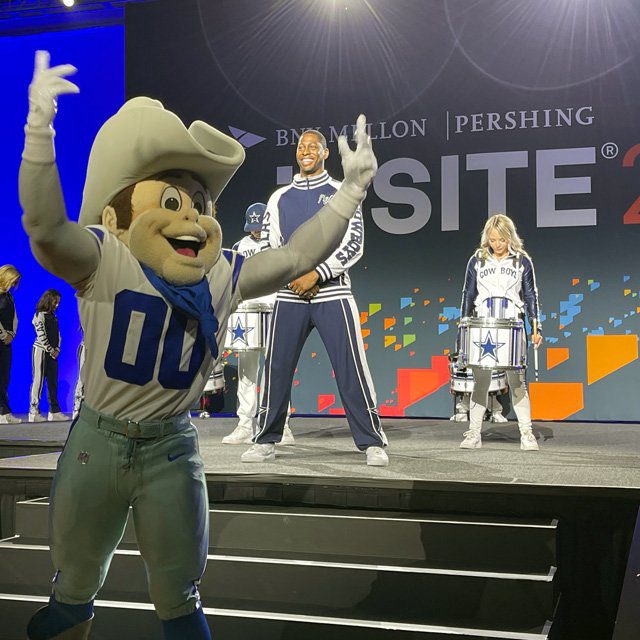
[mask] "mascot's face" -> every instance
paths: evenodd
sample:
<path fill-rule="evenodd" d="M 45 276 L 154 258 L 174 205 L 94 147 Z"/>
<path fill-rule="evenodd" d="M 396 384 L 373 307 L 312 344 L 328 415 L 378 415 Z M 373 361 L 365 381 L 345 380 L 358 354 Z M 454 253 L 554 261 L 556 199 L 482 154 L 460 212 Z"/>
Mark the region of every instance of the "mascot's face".
<path fill-rule="evenodd" d="M 174 171 L 136 183 L 131 198 L 131 224 L 128 230 L 112 229 L 124 243 L 128 245 L 133 255 L 142 263 L 171 284 L 188 285 L 198 283 L 219 259 L 222 237 L 220 226 L 213 216 L 211 199 L 203 185 L 186 171 Z"/>

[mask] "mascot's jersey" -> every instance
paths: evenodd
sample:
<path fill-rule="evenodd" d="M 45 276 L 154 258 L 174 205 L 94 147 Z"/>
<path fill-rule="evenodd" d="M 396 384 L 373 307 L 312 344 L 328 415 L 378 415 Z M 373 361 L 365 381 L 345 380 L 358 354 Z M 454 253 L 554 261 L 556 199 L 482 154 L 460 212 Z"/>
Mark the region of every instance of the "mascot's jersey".
<path fill-rule="evenodd" d="M 481 316 L 493 315 L 492 310 L 486 309 L 488 299 L 498 297 L 507 298 L 512 304 L 518 315 L 522 315 L 526 309 L 530 322 L 536 319 L 540 328 L 540 319 L 538 294 L 532 260 L 521 252 L 511 253 L 500 261 L 493 256 L 483 257 L 480 250 L 470 257 L 467 267 L 461 307 L 461 317 L 467 317 L 475 314 Z"/>
<path fill-rule="evenodd" d="M 260 251 L 269 248 L 260 240 L 256 240 L 250 233 L 233 245 L 232 250 L 235 251 L 245 258 L 250 257 Z M 268 295 L 243 301 L 243 305 L 247 303 L 251 304 L 254 303 L 266 304 L 272 306 L 275 302 L 276 294 L 274 293 Z"/>
<path fill-rule="evenodd" d="M 115 418 L 136 421 L 155 421 L 174 416 L 188 410 L 199 399 L 213 364 L 211 354 L 197 320 L 172 307 L 151 284 L 129 249 L 102 225 L 85 227 L 95 237 L 100 253 L 99 267 L 77 294 L 86 350 L 86 358 L 83 371 L 87 405 Z M 212 305 L 219 323 L 216 337 L 218 344 L 222 344 L 229 314 L 237 303 L 236 284 L 243 258 L 226 250 L 206 276 L 212 298 Z"/>
<path fill-rule="evenodd" d="M 292 183 L 275 191 L 268 201 L 262 232 L 268 237 L 268 244 L 275 249 L 286 244 L 295 230 L 313 216 L 327 203 L 340 187 L 341 182 L 332 179 L 325 170 L 321 175 L 305 178 L 298 174 L 294 178 Z M 354 265 L 362 257 L 364 246 L 364 227 L 360 205 L 349 223 L 347 230 L 337 250 L 326 260 L 315 267 L 320 276 L 318 282 L 320 286 L 319 293 L 309 301 L 301 298 L 287 288 L 278 291 L 276 299 L 305 304 L 314 304 L 332 300 L 347 298 L 351 296 L 351 289 L 348 268 Z"/>

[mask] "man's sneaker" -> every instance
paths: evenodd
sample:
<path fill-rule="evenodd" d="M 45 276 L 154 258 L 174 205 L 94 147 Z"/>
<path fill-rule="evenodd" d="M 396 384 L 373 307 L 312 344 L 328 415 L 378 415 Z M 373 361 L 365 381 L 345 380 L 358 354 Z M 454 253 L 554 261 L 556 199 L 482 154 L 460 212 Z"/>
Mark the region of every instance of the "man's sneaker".
<path fill-rule="evenodd" d="M 6 414 L 0 415 L 0 424 L 17 424 L 22 423 L 22 419 L 15 417 L 12 413 L 8 413 Z"/>
<path fill-rule="evenodd" d="M 481 433 L 478 431 L 469 430 L 464 433 L 465 438 L 460 445 L 460 448 L 467 449 L 477 449 L 481 448 L 482 444 L 481 437 Z"/>
<path fill-rule="evenodd" d="M 520 446 L 521 450 L 528 451 L 539 451 L 539 446 L 535 437 L 531 429 L 526 430 L 521 433 Z"/>
<path fill-rule="evenodd" d="M 496 412 L 491 415 L 490 421 L 493 423 L 507 423 L 508 419 L 500 412 Z"/>
<path fill-rule="evenodd" d="M 371 446 L 366 449 L 367 465 L 370 466 L 388 466 L 389 462 L 389 459 L 387 454 L 383 448 L 378 446 Z"/>
<path fill-rule="evenodd" d="M 293 435 L 289 426 L 285 425 L 282 438 L 278 445 L 285 446 L 291 446 L 295 445 L 295 440 Z"/>
<path fill-rule="evenodd" d="M 37 412 L 30 412 L 28 418 L 28 422 L 33 423 L 38 422 L 42 422 L 46 421 L 46 419 L 41 413 Z"/>
<path fill-rule="evenodd" d="M 468 414 L 463 412 L 459 412 L 450 417 L 450 421 L 459 422 L 466 422 L 470 419 L 469 418 Z"/>
<path fill-rule="evenodd" d="M 252 447 L 242 454 L 241 461 L 247 463 L 252 463 L 271 462 L 275 461 L 275 444 L 271 443 L 267 443 L 265 444 L 254 444 Z"/>
<path fill-rule="evenodd" d="M 47 417 L 48 421 L 67 421 L 68 417 L 64 413 L 60 412 L 49 412 Z"/>
<path fill-rule="evenodd" d="M 210 414 L 206 411 L 201 411 L 198 417 L 201 419 L 206 419 L 210 418 Z"/>
<path fill-rule="evenodd" d="M 223 444 L 237 445 L 244 444 L 251 444 L 253 435 L 251 427 L 237 426 L 232 433 L 226 436 L 222 440 Z"/>

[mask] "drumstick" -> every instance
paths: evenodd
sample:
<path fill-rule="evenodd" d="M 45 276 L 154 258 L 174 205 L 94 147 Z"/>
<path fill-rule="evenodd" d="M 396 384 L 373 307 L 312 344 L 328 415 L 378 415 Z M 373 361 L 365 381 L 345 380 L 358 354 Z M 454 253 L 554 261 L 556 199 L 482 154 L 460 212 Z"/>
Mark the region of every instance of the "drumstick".
<path fill-rule="evenodd" d="M 538 345 L 535 341 L 538 335 L 537 328 L 537 319 L 533 319 L 533 324 L 534 349 L 534 372 L 535 380 L 537 383 L 539 379 L 538 354 Z"/>

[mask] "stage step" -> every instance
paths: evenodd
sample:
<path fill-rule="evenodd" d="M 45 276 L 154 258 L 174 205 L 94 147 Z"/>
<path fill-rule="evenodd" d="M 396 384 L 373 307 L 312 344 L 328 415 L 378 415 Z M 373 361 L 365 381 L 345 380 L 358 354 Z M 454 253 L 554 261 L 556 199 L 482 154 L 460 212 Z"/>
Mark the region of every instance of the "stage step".
<path fill-rule="evenodd" d="M 502 632 L 489 629 L 475 629 L 456 627 L 443 628 L 431 625 L 416 625 L 373 620 L 367 621 L 314 615 L 310 616 L 282 614 L 253 610 L 234 610 L 204 607 L 205 614 L 215 640 L 236 640 L 240 638 L 250 638 L 258 640 L 300 640 L 327 640 L 333 638 L 337 640 L 414 640 L 421 638 L 428 640 L 547 640 L 550 624 L 524 632 Z M 161 627 L 150 605 L 101 600 L 96 602 L 96 616 L 91 635 L 101 640 L 157 640 L 161 634 Z M 0 633 L 0 640 L 24 640 L 24 629 L 34 610 L 47 603 L 45 597 L 18 597 L 0 592 L 0 610 L 6 613 Z M 130 634 L 135 627 L 135 639 Z"/>
<path fill-rule="evenodd" d="M 524 573 L 543 573 L 556 564 L 555 545 L 557 521 L 540 519 L 518 520 L 494 517 L 480 518 L 350 510 L 310 508 L 271 508 L 240 505 L 213 506 L 210 511 L 210 550 L 220 553 L 252 552 L 269 555 L 295 552 L 303 557 L 358 556 L 378 558 L 388 562 L 405 564 L 414 563 L 435 568 L 444 568 Z M 21 502 L 16 505 L 16 533 L 27 543 L 48 544 L 48 498 Z M 130 517 L 122 542 L 122 548 L 134 548 L 137 542 Z"/>
<path fill-rule="evenodd" d="M 555 569 L 551 568 L 546 574 L 511 574 L 491 572 L 457 571 L 356 562 L 350 557 L 331 562 L 298 559 L 293 553 L 286 557 L 272 558 L 213 554 L 209 556 L 207 568 L 200 585 L 204 606 L 238 609 L 257 609 L 279 613 L 372 619 L 384 612 L 384 619 L 412 623 L 450 626 L 487 627 L 508 630 L 517 630 L 540 626 L 553 615 Z M 24 545 L 17 539 L 0 543 L 0 592 L 45 595 L 49 592 L 52 573 L 49 551 L 46 546 Z M 110 600 L 148 602 L 146 577 L 142 558 L 137 550 L 118 550 L 115 554 L 101 596 Z"/>
<path fill-rule="evenodd" d="M 556 520 L 523 519 L 319 508 L 227 504 L 210 507 L 211 527 L 208 565 L 200 587 L 204 606 L 215 623 L 215 639 L 246 637 L 265 639 L 296 638 L 331 640 L 398 640 L 422 635 L 430 640 L 441 638 L 547 638 L 557 599 L 555 577 Z M 0 618 L 11 611 L 24 612 L 24 620 L 49 593 L 53 571 L 48 550 L 48 499 L 22 501 L 16 508 L 16 537 L 0 542 L 0 591 L 8 595 L 0 601 Z M 123 620 L 141 631 L 136 640 L 159 637 L 158 623 L 150 608 L 144 567 L 130 519 L 121 545 L 115 555 L 101 597 L 108 601 L 96 622 L 96 638 L 127 637 Z"/>

